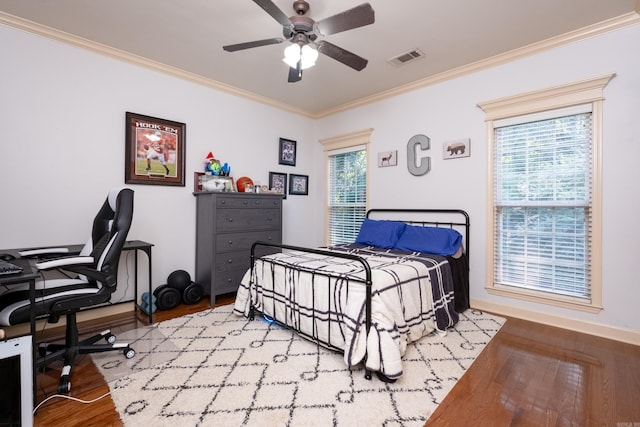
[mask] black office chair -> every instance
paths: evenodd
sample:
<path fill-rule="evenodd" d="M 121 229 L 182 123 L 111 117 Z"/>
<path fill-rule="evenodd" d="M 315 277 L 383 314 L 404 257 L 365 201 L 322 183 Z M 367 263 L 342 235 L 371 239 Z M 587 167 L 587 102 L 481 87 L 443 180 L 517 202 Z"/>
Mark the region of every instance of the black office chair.
<path fill-rule="evenodd" d="M 48 259 L 46 250 L 34 250 L 21 252 L 21 256 L 39 256 L 39 261 L 35 264 L 39 271 L 58 270 L 66 274 L 66 278 L 37 281 L 36 287 L 36 302 L 34 307 L 30 306 L 28 286 L 17 288 L 10 288 L 0 296 L 0 323 L 6 326 L 30 322 L 30 310 L 34 310 L 37 317 L 48 316 L 48 321 L 55 323 L 61 315 L 66 315 L 66 338 L 64 344 L 39 344 L 40 358 L 36 360 L 36 366 L 41 367 L 53 361 L 63 359 L 64 363 L 58 388 L 58 393 L 68 393 L 70 389 L 70 372 L 75 356 L 81 354 L 109 351 L 123 351 L 126 358 L 132 358 L 136 353 L 128 344 L 116 343 L 115 337 L 108 330 L 79 342 L 76 314 L 80 310 L 108 302 L 117 286 L 118 266 L 120 255 L 132 222 L 134 190 L 123 188 L 118 188 L 111 191 L 94 220 L 90 239 L 79 254 Z M 94 344 L 104 338 L 108 344 Z"/>

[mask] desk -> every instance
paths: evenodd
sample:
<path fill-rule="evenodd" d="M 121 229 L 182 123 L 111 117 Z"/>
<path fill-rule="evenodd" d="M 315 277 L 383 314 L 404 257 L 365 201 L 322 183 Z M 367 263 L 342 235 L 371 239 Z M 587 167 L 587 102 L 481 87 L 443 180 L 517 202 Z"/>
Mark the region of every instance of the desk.
<path fill-rule="evenodd" d="M 26 258 L 20 258 L 19 251 L 27 249 L 14 249 L 2 250 L 2 253 L 12 253 L 17 259 L 10 261 L 23 267 L 24 271 L 20 274 L 5 276 L 0 276 L 0 285 L 7 285 L 29 283 L 29 296 L 31 306 L 35 305 L 35 289 L 36 279 L 40 278 L 40 273 L 32 267 L 31 262 Z M 142 251 L 148 256 L 148 291 L 150 296 L 152 293 L 152 264 L 151 249 L 153 244 L 138 240 L 127 241 L 123 247 L 123 251 L 135 251 L 135 270 L 134 287 L 135 291 L 134 304 L 136 311 L 140 308 L 138 301 L 138 251 Z M 30 331 L 33 351 L 37 351 L 36 338 L 36 320 L 34 311 L 30 312 Z M 37 370 L 34 356 L 33 371 L 33 383 L 34 405 L 36 402 L 37 393 L 36 372 Z M 84 245 L 66 245 L 70 252 L 80 252 Z M 153 319 L 151 309 L 148 313 L 150 325 Z M 34 258 L 33 262 L 37 262 Z"/>
<path fill-rule="evenodd" d="M 23 267 L 24 269 L 22 273 L 8 276 L 0 276 L 0 285 L 8 285 L 28 283 L 29 285 L 29 296 L 31 306 L 35 305 L 35 289 L 36 279 L 40 277 L 40 273 L 35 273 L 28 260 L 20 259 L 12 260 L 12 262 Z M 32 345 L 32 351 L 35 351 L 36 347 L 36 324 L 35 311 L 30 311 L 30 330 Z M 33 366 L 33 398 L 34 406 L 36 403 L 37 394 L 36 371 L 36 366 L 34 361 Z"/>
<path fill-rule="evenodd" d="M 136 311 L 140 310 L 143 311 L 138 301 L 138 251 L 141 251 L 145 253 L 148 259 L 148 292 L 151 297 L 153 291 L 152 286 L 152 263 L 151 250 L 154 245 L 145 241 L 137 240 L 132 240 L 130 241 L 126 241 L 123 247 L 123 252 L 128 251 L 134 251 L 134 265 L 135 276 L 134 279 L 134 305 Z M 84 245 L 78 244 L 73 244 L 71 245 L 63 245 L 62 247 L 68 248 L 71 253 L 79 253 L 82 249 Z M 149 324 L 153 324 L 153 314 L 150 309 L 148 313 Z M 7 250 L 3 252 L 13 253 L 15 250 Z M 15 251 L 18 258 L 17 251 Z"/>
<path fill-rule="evenodd" d="M 148 289 L 150 300 L 153 292 L 152 285 L 152 265 L 151 248 L 155 245 L 139 240 L 134 240 L 132 241 L 127 241 L 123 247 L 123 251 L 134 251 L 135 261 L 135 276 L 134 280 L 135 296 L 135 310 L 142 310 L 138 301 L 138 251 L 142 251 L 147 255 L 148 261 Z M 151 309 L 151 303 L 148 312 L 149 324 L 153 324 L 153 313 Z"/>

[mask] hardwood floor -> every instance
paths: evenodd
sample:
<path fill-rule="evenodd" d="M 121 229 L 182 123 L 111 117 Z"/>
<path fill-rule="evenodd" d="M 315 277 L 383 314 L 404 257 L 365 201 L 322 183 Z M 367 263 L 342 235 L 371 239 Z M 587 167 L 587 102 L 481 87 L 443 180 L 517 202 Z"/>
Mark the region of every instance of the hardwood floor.
<path fill-rule="evenodd" d="M 481 425 L 504 426 L 593 426 L 640 427 L 640 347 L 517 319 L 510 318 L 432 415 L 427 426 L 477 426 Z"/>
<path fill-rule="evenodd" d="M 590 426 L 639 427 L 640 421 L 640 347 L 521 320 L 509 318 L 505 324 L 437 409 L 425 425 L 430 426 Z M 35 426 L 121 426 L 122 423 L 109 396 L 90 404 L 85 404 L 65 399 L 56 398 L 44 404 L 35 415 Z M 82 356 L 72 372 L 72 396 L 85 400 L 95 399 L 109 392 L 109 388 L 88 356 Z M 59 371 L 52 369 L 38 375 L 38 402 L 56 392 Z M 155 320 L 160 321 L 209 308 L 208 302 L 204 299 L 200 304 L 189 306 L 181 305 L 171 311 L 155 313 Z M 145 323 L 132 314 L 124 318 L 109 319 L 115 332 L 140 327 Z M 233 294 L 223 298 L 217 297 L 217 305 L 233 303 Z M 80 329 L 104 330 L 104 324 L 97 324 Z"/>
<path fill-rule="evenodd" d="M 110 397 L 106 396 L 92 403 L 87 404 L 72 400 L 57 397 L 44 403 L 37 411 L 34 417 L 34 426 L 63 426 L 67 427 L 98 426 L 123 426 L 120 418 Z M 92 361 L 89 355 L 82 355 L 77 357 L 72 371 L 70 396 L 85 401 L 90 401 L 109 393 L 109 387 L 99 371 Z M 97 322 L 85 323 L 78 326 L 83 337 L 109 328 L 117 336 L 119 332 L 134 329 L 148 324 L 148 320 L 144 313 L 138 312 L 104 319 Z M 43 372 L 37 373 L 37 404 L 41 403 L 48 397 L 56 394 L 62 361 Z M 211 308 L 208 299 L 204 298 L 198 304 L 190 305 L 181 304 L 173 310 L 167 311 L 158 311 L 154 313 L 154 322 L 158 322 Z M 62 339 L 64 335 L 64 330 L 60 328 L 55 328 L 38 335 L 38 341 Z M 216 306 L 233 303 L 235 295 L 225 295 L 216 297 Z"/>

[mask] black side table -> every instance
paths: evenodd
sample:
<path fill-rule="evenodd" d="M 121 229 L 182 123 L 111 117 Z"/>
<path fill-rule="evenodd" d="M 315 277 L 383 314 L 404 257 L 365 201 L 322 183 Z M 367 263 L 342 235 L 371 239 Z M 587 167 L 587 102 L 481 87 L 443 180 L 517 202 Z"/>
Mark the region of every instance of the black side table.
<path fill-rule="evenodd" d="M 138 293 L 138 251 L 142 251 L 147 255 L 148 261 L 148 288 L 149 298 L 151 299 L 153 293 L 152 284 L 152 260 L 151 251 L 154 244 L 139 240 L 134 240 L 132 241 L 127 241 L 123 247 L 123 251 L 134 251 L 135 275 L 134 281 L 135 297 L 134 303 L 136 312 L 138 310 L 143 311 L 139 302 Z M 149 311 L 147 312 L 150 324 L 153 324 L 153 314 L 151 308 L 151 304 L 149 304 Z"/>

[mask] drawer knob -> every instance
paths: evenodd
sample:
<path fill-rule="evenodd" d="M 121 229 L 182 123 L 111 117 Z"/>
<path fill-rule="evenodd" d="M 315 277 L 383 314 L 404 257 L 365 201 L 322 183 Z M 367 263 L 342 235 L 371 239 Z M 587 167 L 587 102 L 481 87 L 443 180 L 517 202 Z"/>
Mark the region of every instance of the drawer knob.
<path fill-rule="evenodd" d="M 227 263 L 228 261 L 228 264 L 232 264 L 233 262 L 233 260 L 232 259 L 228 259 Z"/>
<path fill-rule="evenodd" d="M 228 283 L 231 283 L 232 281 L 231 277 L 230 279 L 229 277 L 227 280 Z"/>
<path fill-rule="evenodd" d="M 221 200 L 221 204 L 224 204 L 222 205 L 226 204 L 226 200 Z"/>
<path fill-rule="evenodd" d="M 228 218 L 228 222 L 233 222 L 233 218 Z"/>
<path fill-rule="evenodd" d="M 260 203 L 260 200 L 256 200 L 255 203 L 257 205 L 261 204 Z"/>
<path fill-rule="evenodd" d="M 243 204 L 246 205 L 248 204 L 248 201 L 247 200 L 243 200 Z"/>
<path fill-rule="evenodd" d="M 233 241 L 231 240 L 229 240 L 228 243 L 230 245 L 232 245 Z"/>

